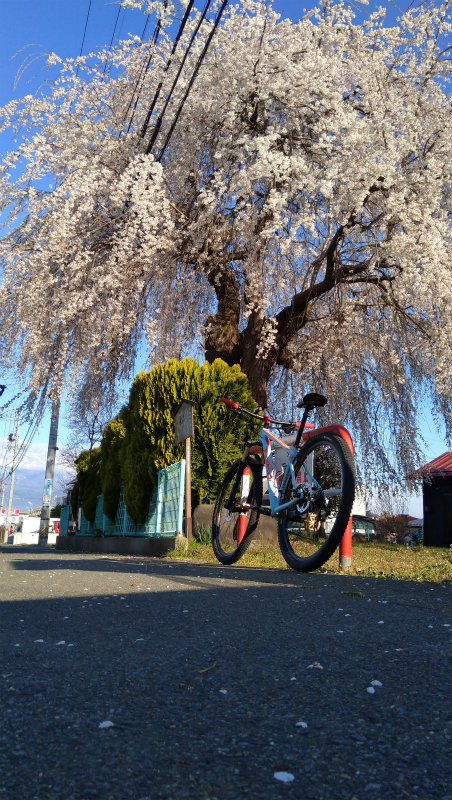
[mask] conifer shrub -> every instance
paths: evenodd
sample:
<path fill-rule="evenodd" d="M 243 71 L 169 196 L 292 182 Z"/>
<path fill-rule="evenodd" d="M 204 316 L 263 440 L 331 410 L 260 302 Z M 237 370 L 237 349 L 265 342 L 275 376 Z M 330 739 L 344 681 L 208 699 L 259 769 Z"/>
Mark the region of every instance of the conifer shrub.
<path fill-rule="evenodd" d="M 115 520 L 118 506 L 122 481 L 121 456 L 126 431 L 125 418 L 129 410 L 125 406 L 121 411 L 106 427 L 103 433 L 101 445 L 101 457 L 100 476 L 103 498 L 103 512 L 111 521 Z"/>
<path fill-rule="evenodd" d="M 71 505 L 73 513 L 76 515 L 80 504 L 87 520 L 94 523 L 97 500 L 97 496 L 102 492 L 100 476 L 101 456 L 101 447 L 90 450 L 82 451 L 77 460 L 76 468 L 77 470 L 77 479 L 71 494 Z"/>
<path fill-rule="evenodd" d="M 192 494 L 193 504 L 214 502 L 220 483 L 229 465 L 240 456 L 246 439 L 255 436 L 259 427 L 237 418 L 219 399 L 223 395 L 251 410 L 255 405 L 248 381 L 238 365 L 231 367 L 220 359 L 201 365 L 189 357 L 182 361 L 172 360 L 154 367 L 150 372 L 140 371 L 132 385 L 127 412 L 124 418 L 125 432 L 119 456 L 124 497 L 128 512 L 135 523 L 142 524 L 146 518 L 153 489 L 157 481 L 157 471 L 184 458 L 184 444 L 175 445 L 173 415 L 182 399 L 192 400 L 194 404 L 194 436 L 192 440 Z"/>

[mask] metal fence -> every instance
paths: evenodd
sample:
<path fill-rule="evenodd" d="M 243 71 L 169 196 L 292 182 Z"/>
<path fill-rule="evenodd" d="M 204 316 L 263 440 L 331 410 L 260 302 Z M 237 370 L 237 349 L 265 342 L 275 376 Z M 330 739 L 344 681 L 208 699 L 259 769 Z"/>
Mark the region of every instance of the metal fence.
<path fill-rule="evenodd" d="M 89 520 L 88 521 L 80 508 L 81 515 L 80 513 L 80 527 L 77 531 L 77 535 L 86 535 L 84 536 L 94 535 L 95 531 L 94 527 Z"/>
<path fill-rule="evenodd" d="M 124 501 L 122 488 L 116 516 L 114 522 L 103 513 L 103 496 L 99 495 L 97 499 L 95 519 L 94 523 L 89 523 L 81 510 L 80 528 L 75 535 L 102 536 L 139 536 L 156 538 L 175 535 L 182 532 L 185 479 L 185 460 L 182 460 L 158 472 L 158 482 L 150 501 L 147 517 L 144 524 L 135 524 L 129 515 Z M 61 535 L 67 535 L 67 523 L 66 532 Z"/>
<path fill-rule="evenodd" d="M 99 495 L 97 498 L 94 528 L 97 535 L 108 534 L 112 535 L 115 531 L 115 523 L 108 516 L 103 513 L 103 495 Z"/>
<path fill-rule="evenodd" d="M 70 506 L 61 507 L 60 518 L 59 534 L 63 536 L 67 536 L 68 532 L 70 516 Z"/>
<path fill-rule="evenodd" d="M 182 531 L 183 506 L 185 482 L 185 459 L 158 472 L 158 480 L 156 506 L 152 513 L 150 507 L 149 525 L 155 525 L 154 532 L 149 535 L 162 536 L 170 536 Z"/>

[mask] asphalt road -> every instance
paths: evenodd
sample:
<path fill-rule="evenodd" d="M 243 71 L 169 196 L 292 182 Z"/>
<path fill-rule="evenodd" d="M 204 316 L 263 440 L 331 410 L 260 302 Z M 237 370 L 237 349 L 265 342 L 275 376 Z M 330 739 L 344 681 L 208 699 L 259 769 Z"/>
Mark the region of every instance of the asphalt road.
<path fill-rule="evenodd" d="M 151 559 L 0 549 L 0 655 L 1 661 L 0 800 L 263 800 L 333 800 L 452 799 L 452 587 L 330 575 L 301 575 L 290 571 L 218 567 Z M 283 772 L 294 778 L 285 784 L 273 776 Z"/>

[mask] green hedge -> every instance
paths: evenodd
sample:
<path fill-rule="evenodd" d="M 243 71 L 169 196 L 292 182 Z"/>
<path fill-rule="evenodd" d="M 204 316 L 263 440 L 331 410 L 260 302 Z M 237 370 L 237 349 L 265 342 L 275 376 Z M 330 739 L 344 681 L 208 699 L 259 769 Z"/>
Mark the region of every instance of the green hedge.
<path fill-rule="evenodd" d="M 175 445 L 173 416 L 182 398 L 194 401 L 194 436 L 192 442 L 192 494 L 193 504 L 214 502 L 219 486 L 228 466 L 240 455 L 246 438 L 256 432 L 255 426 L 237 418 L 219 399 L 223 395 L 252 410 L 255 405 L 247 379 L 238 366 L 229 367 L 222 359 L 200 365 L 189 357 L 182 361 L 172 360 L 155 367 L 149 372 L 140 372 L 133 382 L 129 400 L 122 460 L 122 474 L 125 504 L 134 522 L 144 523 L 158 470 L 178 461 L 184 457 L 184 444 Z"/>
<path fill-rule="evenodd" d="M 101 446 L 101 459 L 100 476 L 103 498 L 103 512 L 110 520 L 114 521 L 116 516 L 122 482 L 121 471 L 121 454 L 124 443 L 126 431 L 124 420 L 128 412 L 128 408 L 124 408 L 117 417 L 108 424 L 104 431 Z"/>
<path fill-rule="evenodd" d="M 104 513 L 113 521 L 118 506 L 120 486 L 124 486 L 124 499 L 128 512 L 135 523 L 142 524 L 146 518 L 158 470 L 178 461 L 184 457 L 184 444 L 174 444 L 174 414 L 182 399 L 194 401 L 194 436 L 192 440 L 192 494 L 193 504 L 214 502 L 221 481 L 229 465 L 241 454 L 245 440 L 256 436 L 260 426 L 237 418 L 219 399 L 223 395 L 249 409 L 255 406 L 248 381 L 238 365 L 231 367 L 221 360 L 201 365 L 189 357 L 181 361 L 171 360 L 164 364 L 156 366 L 149 372 L 141 371 L 133 382 L 128 403 L 107 427 L 104 433 L 101 447 L 87 455 L 87 450 L 79 457 L 77 482 L 73 492 L 73 510 L 78 506 L 78 497 L 82 497 L 82 507 L 86 518 L 94 521 L 95 505 L 93 498 L 102 492 Z"/>
<path fill-rule="evenodd" d="M 76 463 L 77 473 L 77 479 L 71 494 L 71 506 L 74 514 L 76 515 L 80 504 L 87 520 L 94 523 L 97 500 L 97 496 L 102 492 L 100 476 L 101 458 L 101 448 L 99 447 L 88 451 L 83 451 L 78 458 Z"/>

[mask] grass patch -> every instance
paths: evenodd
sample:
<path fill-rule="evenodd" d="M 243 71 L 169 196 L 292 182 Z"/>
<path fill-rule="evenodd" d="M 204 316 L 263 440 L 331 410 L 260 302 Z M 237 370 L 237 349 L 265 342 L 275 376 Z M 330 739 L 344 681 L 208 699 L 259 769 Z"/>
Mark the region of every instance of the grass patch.
<path fill-rule="evenodd" d="M 452 549 L 412 547 L 382 543 L 353 543 L 351 575 L 367 577 L 391 578 L 421 582 L 452 583 Z M 237 564 L 242 566 L 268 568 L 288 568 L 278 548 L 267 543 L 253 542 L 252 546 Z M 192 540 L 187 551 L 184 544 L 179 544 L 175 550 L 166 554 L 168 558 L 199 561 L 218 564 L 210 544 Z M 332 557 L 318 572 L 339 573 L 339 558 L 337 550 Z M 353 592 L 345 592 L 346 594 L 360 594 Z"/>

